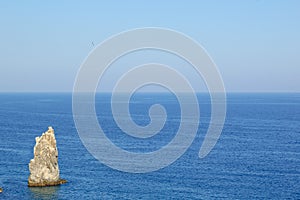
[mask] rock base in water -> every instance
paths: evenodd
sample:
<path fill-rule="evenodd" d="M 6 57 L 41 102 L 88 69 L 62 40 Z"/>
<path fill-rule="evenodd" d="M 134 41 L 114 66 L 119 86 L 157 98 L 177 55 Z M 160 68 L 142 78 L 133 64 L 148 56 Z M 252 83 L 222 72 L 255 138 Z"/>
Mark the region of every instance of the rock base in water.
<path fill-rule="evenodd" d="M 55 186 L 60 185 L 66 183 L 67 183 L 67 181 L 63 179 L 60 179 L 60 180 L 53 182 L 44 182 L 40 183 L 32 182 L 28 181 L 28 186 L 31 187 L 38 187 L 51 186 Z"/>

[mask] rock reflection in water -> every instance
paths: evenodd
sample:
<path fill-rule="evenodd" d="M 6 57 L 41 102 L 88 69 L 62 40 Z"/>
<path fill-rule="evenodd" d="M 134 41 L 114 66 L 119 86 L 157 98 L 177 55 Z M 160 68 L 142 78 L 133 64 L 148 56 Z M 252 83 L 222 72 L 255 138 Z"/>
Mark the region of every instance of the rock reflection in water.
<path fill-rule="evenodd" d="M 59 195 L 60 186 L 52 186 L 50 187 L 29 187 L 29 188 L 31 192 L 31 198 L 34 199 L 47 199 L 52 200 L 59 199 Z"/>

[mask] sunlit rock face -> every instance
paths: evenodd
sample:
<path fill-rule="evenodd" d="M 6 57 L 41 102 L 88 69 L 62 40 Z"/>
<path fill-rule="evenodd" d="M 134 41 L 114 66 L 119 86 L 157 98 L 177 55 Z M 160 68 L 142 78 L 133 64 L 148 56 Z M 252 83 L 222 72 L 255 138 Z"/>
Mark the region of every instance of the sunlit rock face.
<path fill-rule="evenodd" d="M 53 128 L 49 127 L 47 132 L 43 133 L 42 136 L 35 138 L 36 142 L 34 149 L 34 158 L 30 160 L 29 166 L 30 174 L 28 181 L 28 186 L 48 186 L 57 185 L 67 182 L 61 178 L 60 180 L 58 161 L 58 151 L 56 145 L 56 141 Z"/>

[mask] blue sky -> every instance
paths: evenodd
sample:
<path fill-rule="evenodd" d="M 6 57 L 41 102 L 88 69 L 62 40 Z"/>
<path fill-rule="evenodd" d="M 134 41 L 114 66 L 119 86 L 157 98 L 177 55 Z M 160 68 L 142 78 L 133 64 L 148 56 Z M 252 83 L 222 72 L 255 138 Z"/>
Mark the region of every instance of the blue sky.
<path fill-rule="evenodd" d="M 148 1 L 112 1 L 0 1 L 0 56 L 0 92 L 54 92 L 71 92 L 80 65 L 93 48 L 92 43 L 98 44 L 110 36 L 129 29 L 145 27 L 162 27 L 177 30 L 193 38 L 206 49 L 217 65 L 221 73 L 227 91 L 232 92 L 300 92 L 300 1 L 255 0 L 251 1 L 160 1 L 156 0 Z"/>

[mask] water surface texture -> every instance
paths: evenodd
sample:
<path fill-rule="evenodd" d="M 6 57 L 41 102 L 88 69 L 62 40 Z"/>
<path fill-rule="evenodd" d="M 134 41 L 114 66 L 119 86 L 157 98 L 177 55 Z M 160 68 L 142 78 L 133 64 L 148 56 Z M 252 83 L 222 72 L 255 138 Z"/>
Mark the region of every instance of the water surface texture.
<path fill-rule="evenodd" d="M 51 93 L 1 93 L 0 101 L 0 185 L 5 191 L 0 195 L 0 199 L 172 199 L 213 199 L 217 198 L 242 199 L 300 199 L 300 94 L 228 94 L 227 117 L 222 134 L 217 144 L 207 157 L 199 159 L 198 152 L 206 133 L 210 118 L 210 105 L 209 96 L 204 94 L 198 94 L 201 120 L 197 136 L 191 146 L 183 156 L 171 165 L 158 171 L 144 174 L 134 174 L 117 171 L 106 166 L 94 158 L 85 148 L 80 140 L 75 127 L 72 115 L 72 93 L 59 94 Z M 157 150 L 168 143 L 174 136 L 179 126 L 180 116 L 180 108 L 175 96 L 170 94 L 136 94 L 131 98 L 130 109 L 133 119 L 137 124 L 146 126 L 149 122 L 148 109 L 152 104 L 157 103 L 164 105 L 168 115 L 166 124 L 159 134 L 147 139 L 138 139 L 124 134 L 116 124 L 111 113 L 109 94 L 97 94 L 96 99 L 96 108 L 99 121 L 108 138 L 121 148 L 134 152 L 149 152 Z M 67 184 L 55 187 L 39 188 L 27 188 L 27 179 L 29 174 L 28 163 L 33 157 L 33 148 L 35 144 L 35 137 L 39 136 L 46 130 L 48 126 L 52 126 L 55 130 L 59 154 L 59 164 L 61 177 L 68 180 Z"/>

